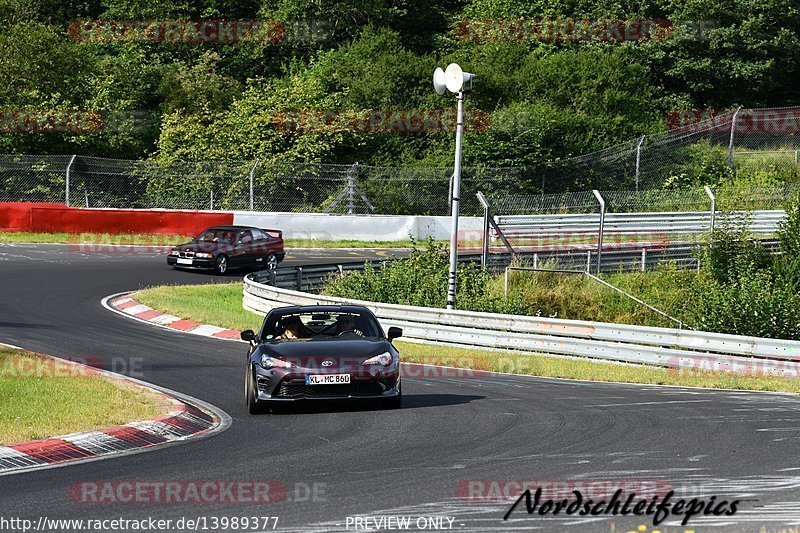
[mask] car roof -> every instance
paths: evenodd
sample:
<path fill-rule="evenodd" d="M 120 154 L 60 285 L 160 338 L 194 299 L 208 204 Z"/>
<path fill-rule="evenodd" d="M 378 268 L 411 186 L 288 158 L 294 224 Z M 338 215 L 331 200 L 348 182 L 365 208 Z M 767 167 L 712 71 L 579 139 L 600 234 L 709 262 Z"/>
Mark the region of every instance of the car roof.
<path fill-rule="evenodd" d="M 293 306 L 281 307 L 273 309 L 273 312 L 281 314 L 314 313 L 340 313 L 365 312 L 372 313 L 367 307 L 358 305 L 308 305 L 306 306 Z"/>
<path fill-rule="evenodd" d="M 235 225 L 224 225 L 220 226 L 216 226 L 210 227 L 203 231 L 216 230 L 228 230 L 233 231 L 248 230 L 261 229 L 256 227 L 251 226 Z"/>

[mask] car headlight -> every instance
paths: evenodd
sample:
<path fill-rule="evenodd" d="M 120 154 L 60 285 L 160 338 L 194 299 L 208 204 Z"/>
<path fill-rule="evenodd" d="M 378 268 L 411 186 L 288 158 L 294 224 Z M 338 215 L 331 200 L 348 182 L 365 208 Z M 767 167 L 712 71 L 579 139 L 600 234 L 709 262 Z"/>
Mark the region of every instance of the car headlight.
<path fill-rule="evenodd" d="M 261 366 L 265 369 L 278 368 L 290 368 L 293 366 L 292 363 L 287 362 L 280 359 L 274 358 L 266 354 L 262 354 L 260 361 Z"/>
<path fill-rule="evenodd" d="M 392 355 L 388 352 L 384 352 L 384 353 L 374 356 L 366 360 L 361 364 L 366 365 L 381 365 L 388 366 L 392 363 L 393 359 Z"/>
<path fill-rule="evenodd" d="M 172 249 L 169 251 L 169 255 L 172 256 L 178 256 L 179 254 L 179 250 L 177 249 Z"/>
<path fill-rule="evenodd" d="M 213 254 L 209 253 L 196 253 L 195 256 L 197 258 L 208 259 L 213 258 Z"/>

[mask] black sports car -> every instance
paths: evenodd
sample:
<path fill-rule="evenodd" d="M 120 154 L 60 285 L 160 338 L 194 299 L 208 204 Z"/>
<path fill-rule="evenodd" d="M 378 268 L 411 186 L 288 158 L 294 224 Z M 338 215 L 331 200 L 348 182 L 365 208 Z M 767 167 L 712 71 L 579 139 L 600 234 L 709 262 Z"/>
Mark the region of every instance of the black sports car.
<path fill-rule="evenodd" d="M 175 268 L 214 270 L 219 274 L 223 274 L 232 268 L 250 268 L 273 269 L 285 258 L 284 243 L 281 231 L 244 226 L 217 226 L 205 230 L 191 241 L 172 248 L 167 257 L 167 264 Z"/>
<path fill-rule="evenodd" d="M 386 336 L 372 311 L 362 306 L 298 306 L 273 309 L 265 318 L 259 334 L 249 330 L 241 332 L 241 339 L 251 342 L 244 384 L 245 399 L 250 413 L 254 414 L 283 403 L 295 402 L 300 400 L 377 399 L 387 408 L 400 408 L 402 400 L 399 353 L 391 342 L 403 334 L 400 328 L 390 327 Z"/>

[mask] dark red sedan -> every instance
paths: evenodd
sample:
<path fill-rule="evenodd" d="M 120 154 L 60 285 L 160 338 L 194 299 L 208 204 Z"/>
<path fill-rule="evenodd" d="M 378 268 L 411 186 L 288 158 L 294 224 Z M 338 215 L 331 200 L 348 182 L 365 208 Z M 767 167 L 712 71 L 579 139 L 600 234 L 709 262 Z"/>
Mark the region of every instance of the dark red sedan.
<path fill-rule="evenodd" d="M 167 257 L 167 264 L 175 268 L 213 270 L 222 275 L 232 268 L 245 268 L 274 269 L 285 256 L 283 237 L 281 230 L 265 229 L 247 226 L 216 226 L 205 230 L 191 241 L 172 248 Z"/>

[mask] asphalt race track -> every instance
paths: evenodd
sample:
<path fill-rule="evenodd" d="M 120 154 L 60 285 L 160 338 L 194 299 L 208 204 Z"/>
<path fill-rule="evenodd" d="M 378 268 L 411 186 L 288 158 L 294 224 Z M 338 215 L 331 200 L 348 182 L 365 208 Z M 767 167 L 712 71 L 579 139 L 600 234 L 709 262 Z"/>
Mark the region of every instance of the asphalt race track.
<path fill-rule="evenodd" d="M 123 457 L 0 477 L 0 514 L 7 518 L 169 518 L 278 516 L 278 531 L 346 531 L 347 516 L 451 516 L 453 531 L 627 531 L 643 523 L 654 530 L 651 518 L 588 517 L 527 515 L 522 504 L 507 522 L 501 520 L 509 504 L 471 500 L 458 489 L 473 480 L 531 480 L 543 483 L 622 480 L 637 486 L 670 486 L 683 498 L 744 499 L 734 517 L 697 516 L 689 522 L 695 531 L 777 531 L 800 522 L 800 398 L 779 395 L 577 382 L 495 375 L 478 379 L 409 375 L 404 380 L 405 408 L 397 411 L 379 411 L 370 406 L 313 408 L 255 417 L 246 414 L 242 390 L 245 349 L 242 344 L 171 332 L 122 317 L 103 308 L 99 302 L 107 295 L 156 284 L 219 282 L 218 276 L 169 270 L 162 256 L 149 253 L 82 253 L 59 245 L 0 245 L 0 341 L 59 356 L 93 356 L 114 370 L 202 399 L 227 412 L 234 421 L 226 431 L 202 440 Z M 76 483 L 110 481 L 214 481 L 273 480 L 286 488 L 286 497 L 272 504 L 123 503 L 93 504 L 74 501 L 69 491 Z M 375 253 L 330 250 L 290 255 L 285 264 L 357 260 Z M 660 526 L 661 532 L 685 530 L 672 518 Z"/>

